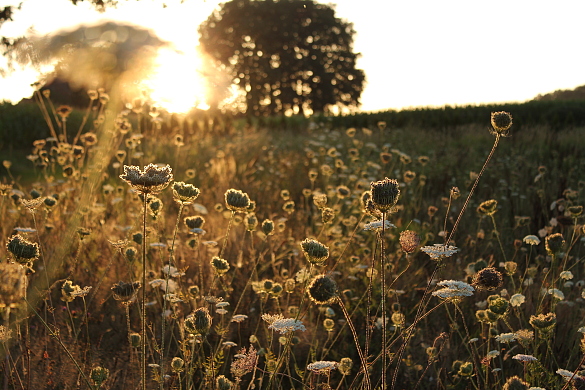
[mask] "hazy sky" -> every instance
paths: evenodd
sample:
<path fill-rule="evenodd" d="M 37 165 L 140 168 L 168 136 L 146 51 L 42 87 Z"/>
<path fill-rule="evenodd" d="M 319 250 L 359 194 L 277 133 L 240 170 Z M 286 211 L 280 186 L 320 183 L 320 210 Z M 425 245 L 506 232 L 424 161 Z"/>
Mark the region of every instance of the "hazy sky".
<path fill-rule="evenodd" d="M 356 31 L 354 50 L 362 54 L 357 66 L 366 72 L 367 85 L 362 97 L 362 110 L 398 109 L 413 106 L 437 106 L 458 104 L 525 101 L 538 94 L 585 85 L 585 52 L 582 45 L 585 40 L 585 0 L 441 0 L 339 0 L 335 3 L 338 16 L 352 22 Z M 83 2 L 74 7 L 69 0 L 24 0 L 24 9 L 14 15 L 15 23 L 7 22 L 0 30 L 0 35 L 16 35 L 32 27 L 41 34 L 105 18 L 128 21 L 155 29 L 162 38 L 169 40 L 183 40 L 186 45 L 197 45 L 197 25 L 207 17 L 220 1 L 213 0 L 168 0 L 166 9 L 160 0 L 120 1 L 119 8 L 100 15 Z M 0 82 L 0 99 L 18 99 L 31 94 L 26 86 L 35 81 L 33 73 L 20 73 Z M 20 0 L 0 0 L 0 6 L 16 3 Z"/>

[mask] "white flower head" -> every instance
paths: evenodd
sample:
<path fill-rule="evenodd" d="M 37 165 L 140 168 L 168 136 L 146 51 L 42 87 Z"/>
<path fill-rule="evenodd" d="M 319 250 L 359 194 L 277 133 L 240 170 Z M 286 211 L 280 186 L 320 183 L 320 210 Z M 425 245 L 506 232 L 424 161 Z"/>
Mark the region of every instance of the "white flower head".
<path fill-rule="evenodd" d="M 541 240 L 535 235 L 528 235 L 523 238 L 523 242 L 530 245 L 536 245 L 540 244 Z"/>
<path fill-rule="evenodd" d="M 502 333 L 496 336 L 495 337 L 496 341 L 500 342 L 501 343 L 509 343 L 515 341 L 517 338 L 516 334 L 512 333 Z"/>
<path fill-rule="evenodd" d="M 364 226 L 364 230 L 381 230 L 383 225 L 382 224 L 384 221 L 384 229 L 396 228 L 396 226 L 388 221 L 389 220 L 384 220 L 382 223 L 382 220 L 377 220 L 367 224 Z"/>
<path fill-rule="evenodd" d="M 337 368 L 338 364 L 338 362 L 332 361 L 316 361 L 318 362 L 310 363 L 307 367 L 307 369 L 316 373 L 321 374 L 326 374 L 333 370 Z"/>
<path fill-rule="evenodd" d="M 305 331 L 306 329 L 302 322 L 293 318 L 281 318 L 273 321 L 268 327 L 269 329 L 277 331 L 281 334 L 286 334 L 290 332 L 293 332 L 297 330 Z"/>
<path fill-rule="evenodd" d="M 239 314 L 232 316 L 232 322 L 240 323 L 247 319 L 248 317 L 247 315 Z"/>
<path fill-rule="evenodd" d="M 471 296 L 475 290 L 474 287 L 464 282 L 452 280 L 445 280 L 436 284 L 443 288 L 436 291 L 431 294 L 434 296 L 436 296 L 442 299 L 456 299 L 467 296 Z"/>
<path fill-rule="evenodd" d="M 560 276 L 561 279 L 568 280 L 573 279 L 573 275 L 571 271 L 562 271 L 559 276 Z"/>
<path fill-rule="evenodd" d="M 486 357 L 490 359 L 493 358 L 494 358 L 500 355 L 500 351 L 496 350 L 491 350 L 493 351 L 489 351 L 486 355 Z"/>
<path fill-rule="evenodd" d="M 529 362 L 535 361 L 539 360 L 535 357 L 531 355 L 522 354 L 518 354 L 514 356 L 511 358 L 522 362 Z"/>
<path fill-rule="evenodd" d="M 424 246 L 419 249 L 429 255 L 431 259 L 435 261 L 439 261 L 443 259 L 451 256 L 460 250 L 454 246 L 446 246 L 442 244 L 435 244 L 432 246 Z"/>
<path fill-rule="evenodd" d="M 548 289 L 547 293 L 552 295 L 555 299 L 562 300 L 564 300 L 565 297 L 563 292 L 557 289 L 553 288 L 552 289 Z"/>
<path fill-rule="evenodd" d="M 510 304 L 514 307 L 518 307 L 522 305 L 525 301 L 525 296 L 521 294 L 518 293 L 513 295 L 512 296 L 510 299 Z"/>

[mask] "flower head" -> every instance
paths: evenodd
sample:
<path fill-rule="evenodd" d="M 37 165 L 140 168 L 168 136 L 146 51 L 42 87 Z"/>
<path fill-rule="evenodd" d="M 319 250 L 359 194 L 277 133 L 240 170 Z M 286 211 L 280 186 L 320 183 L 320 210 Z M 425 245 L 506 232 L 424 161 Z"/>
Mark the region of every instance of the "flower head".
<path fill-rule="evenodd" d="M 400 233 L 399 242 L 403 251 L 407 253 L 413 253 L 417 249 L 420 244 L 421 239 L 419 235 L 415 232 L 411 230 L 406 230 Z"/>
<path fill-rule="evenodd" d="M 445 280 L 436 284 L 443 288 L 436 291 L 431 294 L 434 296 L 436 296 L 442 299 L 458 299 L 467 296 L 471 296 L 475 290 L 474 287 L 466 283 L 460 281 L 450 280 Z"/>
<path fill-rule="evenodd" d="M 305 331 L 306 329 L 302 322 L 302 321 L 292 318 L 278 318 L 271 323 L 268 327 L 269 329 L 277 331 L 281 334 L 286 334 L 298 330 Z"/>
<path fill-rule="evenodd" d="M 473 286 L 479 289 L 492 290 L 496 289 L 502 285 L 503 278 L 501 272 L 492 267 L 488 267 L 482 269 L 476 273 L 473 279 Z"/>
<path fill-rule="evenodd" d="M 389 220 L 377 220 L 367 224 L 364 226 L 364 230 L 376 230 L 381 231 L 383 227 L 385 229 L 396 228 L 396 226 L 388 221 Z"/>
<path fill-rule="evenodd" d="M 316 240 L 307 238 L 301 242 L 301 248 L 307 260 L 311 263 L 317 265 L 322 265 L 326 261 L 329 256 L 329 248 L 323 244 Z"/>
<path fill-rule="evenodd" d="M 537 245 L 541 242 L 539 238 L 535 235 L 528 235 L 523 238 L 524 243 L 531 245 Z"/>
<path fill-rule="evenodd" d="M 204 336 L 208 333 L 211 327 L 212 322 L 212 318 L 207 308 L 203 307 L 196 310 L 191 314 L 185 318 L 185 322 L 184 323 L 186 331 L 191 334 L 200 334 Z"/>
<path fill-rule="evenodd" d="M 522 305 L 525 301 L 525 296 L 519 293 L 512 295 L 512 297 L 510 299 L 510 304 L 514 307 L 518 307 Z"/>
<path fill-rule="evenodd" d="M 239 190 L 232 189 L 228 189 L 225 194 L 225 199 L 227 208 L 235 212 L 245 212 L 250 205 L 250 199 L 247 193 L 245 193 Z"/>
<path fill-rule="evenodd" d="M 111 289 L 114 297 L 114 299 L 122 301 L 127 302 L 131 301 L 135 296 L 137 294 L 138 290 L 142 285 L 138 282 L 124 282 L 120 281 L 114 285 Z"/>
<path fill-rule="evenodd" d="M 559 253 L 565 244 L 565 241 L 562 234 L 560 233 L 556 233 L 550 235 L 546 237 L 545 242 L 545 247 L 547 251 L 550 255 L 555 255 Z"/>
<path fill-rule="evenodd" d="M 306 289 L 311 300 L 316 303 L 322 305 L 328 304 L 334 301 L 338 295 L 338 289 L 337 285 L 335 281 L 329 277 L 325 275 L 319 275 L 312 280 Z"/>
<path fill-rule="evenodd" d="M 492 128 L 491 133 L 503 136 L 507 136 L 510 128 L 512 126 L 513 120 L 511 114 L 507 112 L 503 111 L 497 112 L 491 112 L 491 122 Z"/>
<path fill-rule="evenodd" d="M 175 182 L 173 185 L 173 195 L 175 200 L 180 203 L 187 204 L 194 202 L 196 198 L 200 195 L 200 190 L 191 184 L 189 184 L 182 182 Z"/>
<path fill-rule="evenodd" d="M 442 244 L 435 244 L 432 246 L 426 246 L 419 248 L 424 252 L 428 254 L 433 261 L 439 261 L 443 259 L 451 256 L 460 250 L 456 247 L 452 246 L 446 246 Z"/>
<path fill-rule="evenodd" d="M 385 178 L 386 179 L 373 182 L 371 184 L 371 199 L 375 207 L 381 212 L 388 212 L 394 207 L 398 200 L 400 193 L 400 189 L 397 180 Z"/>
<path fill-rule="evenodd" d="M 136 166 L 130 166 L 124 165 L 124 174 L 120 175 L 120 178 L 128 183 L 134 190 L 147 194 L 155 194 L 160 192 L 166 188 L 173 179 L 172 168 L 168 165 L 161 167 L 151 163 L 142 170 Z"/>
<path fill-rule="evenodd" d="M 337 368 L 338 364 L 338 362 L 332 361 L 316 361 L 318 362 L 310 363 L 307 367 L 307 369 L 318 374 L 327 374 L 331 371 Z"/>
<path fill-rule="evenodd" d="M 39 247 L 37 243 L 30 242 L 22 237 L 20 234 L 17 234 L 12 236 L 8 239 L 7 246 L 8 251 L 12 254 L 16 262 L 26 267 L 30 268 L 32 262 L 38 258 L 40 254 Z"/>
<path fill-rule="evenodd" d="M 535 361 L 539 360 L 535 357 L 531 355 L 519 354 L 516 355 L 511 358 L 522 362 L 529 362 Z"/>

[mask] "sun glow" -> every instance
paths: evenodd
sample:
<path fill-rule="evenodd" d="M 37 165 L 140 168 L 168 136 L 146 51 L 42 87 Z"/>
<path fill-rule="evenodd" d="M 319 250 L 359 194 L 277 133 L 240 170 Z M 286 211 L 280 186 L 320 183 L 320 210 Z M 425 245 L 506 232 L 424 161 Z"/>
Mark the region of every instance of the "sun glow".
<path fill-rule="evenodd" d="M 142 82 L 144 90 L 155 103 L 169 112 L 178 113 L 185 113 L 194 108 L 206 110 L 210 108 L 207 102 L 209 94 L 208 80 L 203 75 L 203 61 L 197 50 L 184 51 L 163 47 L 158 50 L 158 54 L 154 64 L 154 68 L 150 76 Z"/>

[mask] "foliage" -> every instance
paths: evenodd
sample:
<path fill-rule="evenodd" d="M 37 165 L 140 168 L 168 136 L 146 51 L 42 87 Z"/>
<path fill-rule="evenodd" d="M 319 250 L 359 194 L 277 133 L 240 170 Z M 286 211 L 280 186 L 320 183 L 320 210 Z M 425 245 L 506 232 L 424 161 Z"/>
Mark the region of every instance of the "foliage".
<path fill-rule="evenodd" d="M 332 6 L 304 0 L 287 0 L 265 1 L 233 0 L 223 4 L 199 28 L 201 35 L 200 42 L 205 50 L 231 72 L 234 81 L 246 94 L 247 113 L 257 115 L 274 114 L 292 112 L 324 112 L 329 105 L 339 104 L 352 107 L 359 105 L 359 98 L 363 89 L 365 80 L 364 71 L 355 68 L 358 55 L 352 49 L 354 31 L 351 23 L 337 18 Z"/>

